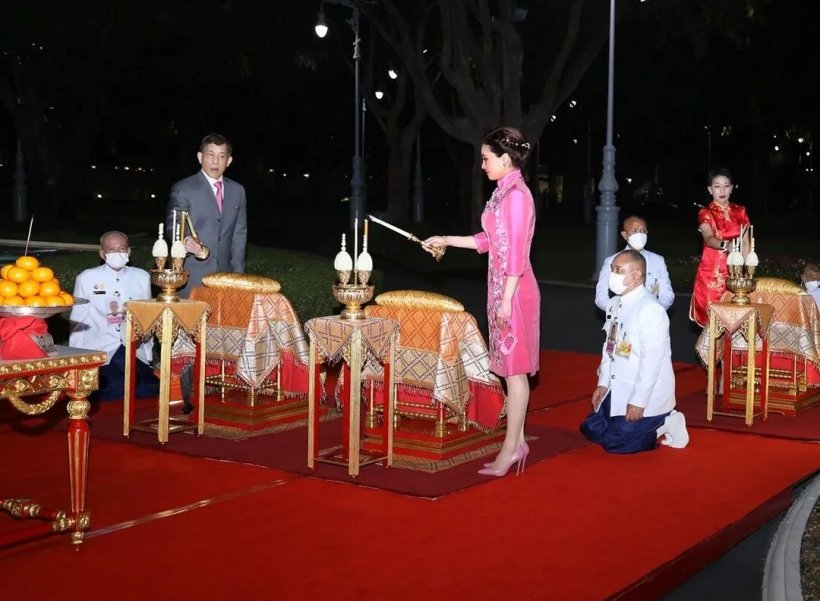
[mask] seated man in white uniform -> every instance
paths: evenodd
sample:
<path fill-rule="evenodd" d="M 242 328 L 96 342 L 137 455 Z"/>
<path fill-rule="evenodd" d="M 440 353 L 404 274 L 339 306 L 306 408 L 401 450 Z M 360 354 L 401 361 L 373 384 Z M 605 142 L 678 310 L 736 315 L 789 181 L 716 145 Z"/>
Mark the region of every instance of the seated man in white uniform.
<path fill-rule="evenodd" d="M 675 297 L 664 258 L 660 255 L 644 249 L 648 238 L 647 222 L 639 216 L 631 216 L 624 219 L 621 235 L 627 244 L 626 249 L 638 251 L 644 258 L 647 265 L 645 277 L 645 286 L 659 301 L 664 308 L 668 310 L 673 303 Z M 600 271 L 596 289 L 595 305 L 602 311 L 606 311 L 610 298 L 608 286 L 610 266 L 617 253 L 606 258 Z"/>
<path fill-rule="evenodd" d="M 820 267 L 814 263 L 808 263 L 804 266 L 801 278 L 806 291 L 813 296 L 818 309 L 820 312 Z"/>
<path fill-rule="evenodd" d="M 127 235 L 118 231 L 108 231 L 101 238 L 99 255 L 105 264 L 82 271 L 75 280 L 74 297 L 87 299 L 90 303 L 75 305 L 70 314 L 70 327 L 69 346 L 104 351 L 108 354 L 108 362 L 99 369 L 99 389 L 92 399 L 107 400 L 123 399 L 124 387 L 125 348 L 123 342 L 125 330 L 125 303 L 130 300 L 151 299 L 150 278 L 147 270 L 126 266 L 131 252 Z M 158 396 L 159 382 L 149 365 L 152 358 L 153 340 L 149 339 L 137 348 L 135 393 L 137 398 Z"/>
<path fill-rule="evenodd" d="M 646 265 L 644 257 L 636 250 L 625 250 L 615 256 L 611 264 L 609 287 L 615 295 L 608 305 L 604 330 L 607 335 L 598 372 L 598 385 L 592 396 L 593 411 L 581 425 L 581 431 L 589 439 L 612 453 L 631 453 L 654 449 L 659 438 L 663 444 L 676 448 L 686 447 L 689 439 L 683 414 L 675 411 L 675 379 L 672 365 L 668 317 L 663 306 L 644 285 Z"/>

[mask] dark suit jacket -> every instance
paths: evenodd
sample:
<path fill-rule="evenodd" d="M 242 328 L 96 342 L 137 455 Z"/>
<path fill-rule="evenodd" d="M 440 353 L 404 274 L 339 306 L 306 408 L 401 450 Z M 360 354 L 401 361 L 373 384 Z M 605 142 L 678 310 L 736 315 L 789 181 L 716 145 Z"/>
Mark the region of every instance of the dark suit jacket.
<path fill-rule="evenodd" d="M 203 172 L 199 172 L 176 183 L 171 188 L 166 220 L 166 232 L 170 232 L 172 227 L 172 210 L 176 209 L 188 212 L 201 242 L 210 248 L 210 253 L 208 259 L 200 260 L 189 254 L 185 261 L 185 269 L 190 273 L 187 285 L 179 291 L 181 296 L 187 298 L 194 287 L 200 285 L 203 276 L 210 273 L 221 271 L 244 273 L 247 238 L 246 198 L 244 188 L 241 184 L 223 176 L 223 211 L 219 212 L 214 191 Z"/>

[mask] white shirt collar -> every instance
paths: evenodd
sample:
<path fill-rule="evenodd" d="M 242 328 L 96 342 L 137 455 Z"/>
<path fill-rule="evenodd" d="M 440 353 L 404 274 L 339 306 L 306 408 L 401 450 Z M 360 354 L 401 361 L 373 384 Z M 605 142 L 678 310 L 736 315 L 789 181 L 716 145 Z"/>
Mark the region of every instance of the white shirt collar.
<path fill-rule="evenodd" d="M 205 176 L 212 188 L 213 190 L 215 182 L 218 181 L 223 182 L 223 190 L 224 188 L 224 184 L 223 177 L 221 177 L 217 180 L 212 178 L 203 170 L 202 171 L 203 175 Z"/>
<path fill-rule="evenodd" d="M 629 304 L 641 297 L 646 291 L 644 284 L 638 286 L 631 291 L 625 294 L 621 295 L 621 304 L 624 305 Z"/>

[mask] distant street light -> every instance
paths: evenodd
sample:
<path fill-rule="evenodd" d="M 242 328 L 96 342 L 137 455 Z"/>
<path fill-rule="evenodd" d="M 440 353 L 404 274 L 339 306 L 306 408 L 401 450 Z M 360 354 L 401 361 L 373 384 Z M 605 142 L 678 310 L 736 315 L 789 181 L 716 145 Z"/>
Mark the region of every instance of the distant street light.
<path fill-rule="evenodd" d="M 355 218 L 363 217 L 366 213 L 366 186 L 364 174 L 364 162 L 362 154 L 363 136 L 362 114 L 364 107 L 361 97 L 360 86 L 360 56 L 359 11 L 350 0 L 322 0 L 319 9 L 318 19 L 314 29 L 317 36 L 323 39 L 327 34 L 329 29 L 325 21 L 323 8 L 326 3 L 337 4 L 344 6 L 352 10 L 352 17 L 348 22 L 354 34 L 353 50 L 354 72 L 354 150 L 352 162 L 351 189 L 349 215 L 350 226 L 352 226 Z"/>
<path fill-rule="evenodd" d="M 397 79 L 398 75 L 396 71 L 393 69 L 389 69 L 388 71 L 388 75 L 390 79 L 394 80 Z"/>
<path fill-rule="evenodd" d="M 610 0 L 609 48 L 608 65 L 607 121 L 606 144 L 603 149 L 602 175 L 598 188 L 601 194 L 599 204 L 596 209 L 597 213 L 596 263 L 593 277 L 597 280 L 597 275 L 606 258 L 615 253 L 617 240 L 619 208 L 616 203 L 616 194 L 619 188 L 615 174 L 615 154 L 616 150 L 613 144 L 613 100 L 614 78 L 614 44 L 616 0 Z"/>
<path fill-rule="evenodd" d="M 374 93 L 375 96 L 377 100 L 381 100 L 384 96 L 384 92 L 381 90 L 376 90 Z"/>

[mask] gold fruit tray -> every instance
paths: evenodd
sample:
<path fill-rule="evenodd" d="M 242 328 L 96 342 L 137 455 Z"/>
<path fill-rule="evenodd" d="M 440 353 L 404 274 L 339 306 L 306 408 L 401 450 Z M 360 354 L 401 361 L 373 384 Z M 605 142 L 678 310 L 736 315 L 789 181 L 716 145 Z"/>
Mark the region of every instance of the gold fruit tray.
<path fill-rule="evenodd" d="M 88 303 L 88 299 L 79 298 L 75 298 L 73 305 L 65 306 L 58 306 L 42 307 L 13 305 L 5 306 L 0 304 L 0 317 L 32 317 L 45 319 L 64 312 L 70 311 L 74 306 Z"/>

